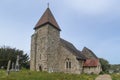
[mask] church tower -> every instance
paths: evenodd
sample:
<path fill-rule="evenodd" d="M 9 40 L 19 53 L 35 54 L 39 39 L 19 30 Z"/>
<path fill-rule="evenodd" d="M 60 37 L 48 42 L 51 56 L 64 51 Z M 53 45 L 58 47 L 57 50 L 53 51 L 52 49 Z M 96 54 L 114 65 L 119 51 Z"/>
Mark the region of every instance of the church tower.
<path fill-rule="evenodd" d="M 61 30 L 49 8 L 46 9 L 46 10 L 34 28 L 35 31 L 31 38 L 31 54 L 30 69 L 34 71 L 36 70 L 37 71 L 41 71 L 56 72 L 58 71 L 58 58 L 59 52 L 58 48 L 59 50 L 60 38 L 60 32 Z"/>

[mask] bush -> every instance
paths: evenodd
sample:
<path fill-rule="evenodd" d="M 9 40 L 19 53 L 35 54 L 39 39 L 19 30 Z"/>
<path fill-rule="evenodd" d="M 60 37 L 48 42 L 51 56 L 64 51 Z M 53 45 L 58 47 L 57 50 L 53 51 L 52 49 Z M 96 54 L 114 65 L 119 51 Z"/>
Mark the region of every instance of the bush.
<path fill-rule="evenodd" d="M 106 72 L 102 71 L 98 74 L 106 74 L 104 73 Z"/>

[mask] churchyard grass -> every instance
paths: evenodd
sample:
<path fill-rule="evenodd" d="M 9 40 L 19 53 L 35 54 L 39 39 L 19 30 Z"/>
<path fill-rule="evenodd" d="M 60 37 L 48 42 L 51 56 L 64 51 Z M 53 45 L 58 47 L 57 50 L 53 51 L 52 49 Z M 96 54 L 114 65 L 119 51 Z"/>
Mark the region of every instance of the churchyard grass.
<path fill-rule="evenodd" d="M 26 70 L 22 70 L 18 72 L 10 72 L 10 73 L 7 77 L 6 71 L 4 70 L 0 70 L 0 80 L 95 80 L 95 78 L 99 75 L 94 75 L 80 74 L 82 75 L 75 74 L 71 74 L 57 73 L 52 73 L 42 72 L 38 72 Z M 120 74 L 111 74 L 112 80 L 120 80 Z"/>
<path fill-rule="evenodd" d="M 26 70 L 22 70 L 19 72 L 10 72 L 10 73 L 7 77 L 6 72 L 7 71 L 1 70 L 0 71 L 0 80 L 95 80 L 95 79 L 97 75 L 91 75 L 83 74 L 79 75 L 75 74 L 71 74 L 57 73 L 52 73 L 42 72 L 38 72 Z"/>
<path fill-rule="evenodd" d="M 42 72 L 38 72 L 26 70 L 22 70 L 18 72 L 10 72 L 10 73 L 7 77 L 6 71 L 4 70 L 0 70 L 0 80 L 95 80 L 95 78 L 99 75 L 95 75 L 91 74 L 93 75 L 83 74 L 80 75 L 76 74 L 72 74 L 58 73 L 52 73 Z M 111 74 L 112 80 L 120 80 L 120 74 Z"/>
<path fill-rule="evenodd" d="M 1 78 L 5 78 L 7 76 L 5 70 L 0 70 L 0 79 L 1 80 Z"/>
<path fill-rule="evenodd" d="M 111 74 L 112 80 L 120 80 L 120 73 L 116 74 Z"/>

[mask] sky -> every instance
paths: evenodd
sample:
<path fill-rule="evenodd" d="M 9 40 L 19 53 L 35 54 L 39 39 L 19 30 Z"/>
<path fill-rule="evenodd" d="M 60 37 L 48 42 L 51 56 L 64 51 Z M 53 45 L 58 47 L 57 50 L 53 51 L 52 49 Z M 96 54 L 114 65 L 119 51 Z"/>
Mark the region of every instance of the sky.
<path fill-rule="evenodd" d="M 62 30 L 60 34 L 61 38 L 62 38 L 72 43 L 76 46 L 76 48 L 82 51 L 83 47 L 86 47 L 92 50 L 98 57 L 103 58 L 109 61 L 110 64 L 120 64 L 120 13 L 120 0 L 0 0 L 0 47 L 4 45 L 23 50 L 27 53 L 30 54 L 31 35 L 35 32 L 34 31 L 33 29 L 37 22 L 40 18 L 46 9 L 49 2 L 49 6 L 53 14 L 61 29 Z"/>

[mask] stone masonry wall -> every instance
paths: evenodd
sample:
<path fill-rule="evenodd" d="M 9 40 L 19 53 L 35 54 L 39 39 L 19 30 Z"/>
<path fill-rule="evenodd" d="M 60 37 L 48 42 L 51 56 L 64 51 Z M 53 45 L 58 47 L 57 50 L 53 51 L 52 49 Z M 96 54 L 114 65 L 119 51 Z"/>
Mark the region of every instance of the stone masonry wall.
<path fill-rule="evenodd" d="M 58 72 L 59 70 L 59 66 L 58 62 L 59 60 L 58 59 L 59 55 L 58 57 L 59 51 L 59 47 L 60 39 L 60 35 L 59 30 L 56 29 L 50 25 L 49 24 L 48 31 L 48 49 L 47 53 L 48 59 L 47 57 L 48 61 L 48 71 L 51 72 Z"/>
<path fill-rule="evenodd" d="M 37 39 L 36 43 L 37 41 L 36 45 L 37 43 L 36 47 L 37 45 L 36 50 L 36 70 L 39 71 L 40 71 L 41 68 L 41 71 L 47 71 L 47 52 L 46 54 L 47 48 L 47 42 L 48 44 L 47 40 L 48 26 L 47 25 L 42 27 L 38 29 L 37 28 L 36 34 L 37 32 Z"/>
<path fill-rule="evenodd" d="M 59 61 L 59 66 L 60 72 L 71 73 L 79 74 L 82 73 L 82 62 L 77 60 L 76 61 L 76 56 L 75 56 L 67 49 L 61 45 L 60 49 L 61 51 L 60 50 Z M 66 61 L 65 60 L 69 58 L 71 62 L 71 68 L 69 69 L 66 68 Z"/>
<path fill-rule="evenodd" d="M 59 36 L 59 31 L 50 25 L 48 24 L 36 30 L 34 34 L 35 36 L 32 37 L 31 48 L 31 65 L 30 63 L 31 67 L 31 70 L 44 71 L 49 71 L 53 72 L 52 71 L 56 72 L 58 70 L 57 67 L 58 69 L 58 64 L 56 63 L 58 63 L 57 59 L 58 55 L 58 50 L 60 37 Z"/>
<path fill-rule="evenodd" d="M 30 62 L 30 70 L 34 71 L 35 69 L 36 62 L 34 61 L 36 60 L 35 57 L 36 57 L 35 50 L 35 39 L 36 37 L 34 33 L 31 37 L 31 49 Z"/>
<path fill-rule="evenodd" d="M 98 66 L 94 67 L 84 67 L 83 71 L 85 72 L 83 73 L 92 74 L 90 73 L 99 74 L 101 71 L 101 65 L 99 64 Z"/>

